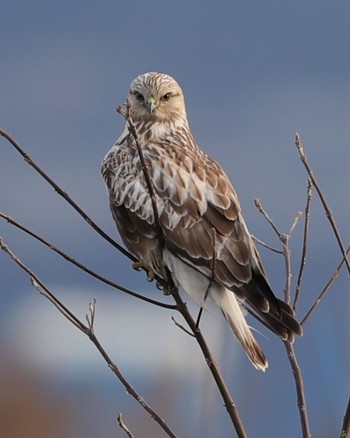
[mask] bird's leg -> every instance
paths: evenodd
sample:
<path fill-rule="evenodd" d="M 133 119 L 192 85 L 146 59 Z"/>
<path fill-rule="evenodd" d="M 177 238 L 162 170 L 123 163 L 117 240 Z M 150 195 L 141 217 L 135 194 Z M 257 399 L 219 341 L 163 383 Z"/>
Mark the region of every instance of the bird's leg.
<path fill-rule="evenodd" d="M 196 325 L 195 326 L 197 330 L 199 327 L 200 320 L 202 315 L 203 309 L 203 307 L 201 307 L 199 311 L 198 316 L 196 321 Z"/>
<path fill-rule="evenodd" d="M 156 276 L 156 275 L 155 271 L 151 268 L 151 266 L 144 261 L 137 261 L 132 264 L 133 269 L 139 271 L 143 270 L 146 271 L 148 281 L 153 281 Z"/>
<path fill-rule="evenodd" d="M 196 329 L 198 329 L 203 310 L 203 307 L 201 307 L 199 311 L 198 316 L 196 322 Z M 206 301 L 209 293 L 210 288 L 212 283 L 212 279 L 211 278 L 209 282 L 204 297 L 204 302 Z"/>
<path fill-rule="evenodd" d="M 207 288 L 205 292 L 204 299 L 204 303 L 206 302 L 210 289 L 215 278 L 215 273 L 216 253 L 216 230 L 213 226 L 212 231 L 212 245 L 213 249 L 212 266 L 212 271 Z M 202 306 L 199 311 L 196 323 L 196 328 L 198 329 L 203 310 Z"/>

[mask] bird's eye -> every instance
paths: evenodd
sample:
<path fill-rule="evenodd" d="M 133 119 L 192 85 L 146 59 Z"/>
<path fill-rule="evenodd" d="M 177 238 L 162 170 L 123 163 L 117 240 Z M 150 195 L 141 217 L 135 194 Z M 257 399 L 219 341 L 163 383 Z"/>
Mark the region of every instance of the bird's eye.
<path fill-rule="evenodd" d="M 166 94 L 162 96 L 162 100 L 164 101 L 168 101 L 170 99 L 171 95 L 170 91 L 169 93 L 166 93 Z"/>
<path fill-rule="evenodd" d="M 133 93 L 138 101 L 141 102 L 143 102 L 144 98 L 142 94 L 136 91 L 133 92 Z"/>

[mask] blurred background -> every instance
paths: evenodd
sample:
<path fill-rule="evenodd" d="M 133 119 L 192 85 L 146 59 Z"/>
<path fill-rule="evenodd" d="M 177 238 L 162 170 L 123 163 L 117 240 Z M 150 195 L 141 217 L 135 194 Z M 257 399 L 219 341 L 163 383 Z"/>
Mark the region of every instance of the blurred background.
<path fill-rule="evenodd" d="M 250 2 L 219 0 L 215 2 L 154 0 L 146 2 L 97 1 L 2 0 L 0 22 L 0 127 L 9 132 L 108 234 L 119 240 L 109 209 L 105 189 L 99 172 L 101 160 L 120 134 L 124 123 L 114 108 L 124 102 L 131 79 L 149 70 L 172 74 L 184 88 L 191 129 L 201 147 L 223 165 L 239 194 L 247 223 L 252 233 L 276 248 L 280 243 L 253 203 L 257 196 L 282 232 L 288 232 L 297 212 L 304 209 L 307 177 L 294 145 L 295 133 L 299 131 L 311 164 L 327 198 L 346 246 L 350 241 L 349 169 L 350 151 L 350 56 L 350 3 L 334 1 Z M 124 390 L 88 339 L 65 320 L 50 303 L 32 288 L 27 277 L 4 253 L 0 253 L 0 435 L 7 438 L 108 437 L 126 436 L 116 423 L 116 415 L 122 411 L 124 420 L 136 437 L 161 437 L 165 435 Z M 96 282 L 2 220 L 0 234 L 13 251 L 28 264 L 66 305 L 84 319 L 90 300 L 97 298 L 96 330 L 98 337 L 133 386 L 153 405 L 180 437 L 232 437 L 232 428 L 217 390 L 194 341 L 170 321 L 173 315 L 181 323 L 181 316 L 133 299 Z M 151 297 L 173 302 L 132 269 L 128 260 L 100 238 L 22 159 L 4 139 L 0 139 L 0 210 L 18 220 L 101 274 Z M 283 344 L 252 319 L 248 319 L 271 363 L 266 373 L 257 372 L 250 364 L 215 308 L 203 315 L 202 328 L 217 357 L 250 437 L 275 437 L 296 438 L 300 431 L 294 383 Z M 349 391 L 350 342 L 349 275 L 343 270 L 333 287 L 304 328 L 305 335 L 295 345 L 303 373 L 311 427 L 314 437 L 327 438 L 339 435 Z M 310 244 L 302 294 L 296 316 L 303 318 L 342 258 L 319 200 L 314 194 L 310 233 Z M 285 279 L 283 258 L 260 248 L 271 283 L 277 295 L 282 296 Z M 300 260 L 303 223 L 298 224 L 291 241 L 294 291 Z"/>

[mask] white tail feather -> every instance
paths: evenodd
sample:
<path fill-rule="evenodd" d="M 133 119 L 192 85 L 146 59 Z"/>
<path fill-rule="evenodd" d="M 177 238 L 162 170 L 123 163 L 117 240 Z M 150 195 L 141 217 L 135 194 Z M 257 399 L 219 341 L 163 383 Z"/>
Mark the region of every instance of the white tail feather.
<path fill-rule="evenodd" d="M 245 351 L 249 359 L 256 368 L 263 371 L 268 367 L 268 362 L 261 348 L 252 334 L 237 300 L 235 294 L 231 291 L 217 285 L 212 285 L 210 292 L 210 297 L 222 312 L 231 329 Z"/>
<path fill-rule="evenodd" d="M 241 309 L 238 303 L 234 292 L 228 290 L 214 282 L 210 288 L 209 296 L 219 308 L 222 312 L 231 329 L 245 351 L 252 364 L 258 369 L 263 371 L 267 368 L 268 363 L 263 352 L 252 334 Z M 182 262 L 180 258 L 176 257 L 169 251 L 165 248 L 163 255 L 165 264 L 173 275 L 176 285 L 181 287 L 200 307 L 206 308 L 204 298 L 209 282 L 208 278 L 195 270 L 189 265 Z"/>

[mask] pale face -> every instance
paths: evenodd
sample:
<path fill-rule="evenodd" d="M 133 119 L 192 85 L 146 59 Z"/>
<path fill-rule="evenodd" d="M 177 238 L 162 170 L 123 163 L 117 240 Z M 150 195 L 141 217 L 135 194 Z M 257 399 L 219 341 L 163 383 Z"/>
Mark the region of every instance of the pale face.
<path fill-rule="evenodd" d="M 156 73 L 147 73 L 137 77 L 131 84 L 128 98 L 131 105 L 131 110 L 132 116 L 135 120 L 139 120 L 157 122 L 176 122 L 177 120 L 186 118 L 185 104 L 182 90 L 176 81 L 168 75 Z"/>

